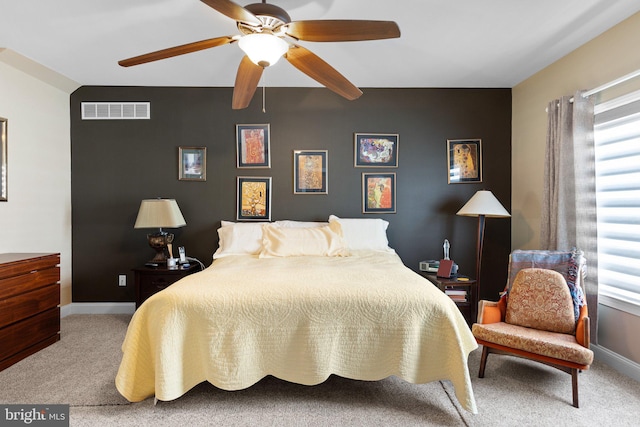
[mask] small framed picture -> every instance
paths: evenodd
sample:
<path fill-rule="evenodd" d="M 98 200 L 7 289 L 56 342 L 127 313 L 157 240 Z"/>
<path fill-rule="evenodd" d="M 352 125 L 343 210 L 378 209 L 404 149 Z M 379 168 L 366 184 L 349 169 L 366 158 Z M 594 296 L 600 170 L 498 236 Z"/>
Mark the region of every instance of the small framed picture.
<path fill-rule="evenodd" d="M 237 177 L 237 220 L 271 221 L 271 177 Z"/>
<path fill-rule="evenodd" d="M 448 152 L 448 168 L 449 172 L 448 183 L 478 183 L 482 182 L 482 162 L 481 139 L 463 139 L 459 140 L 447 140 Z"/>
<path fill-rule="evenodd" d="M 398 158 L 399 138 L 399 134 L 372 134 L 356 133 L 354 143 L 354 167 L 398 167 Z"/>
<path fill-rule="evenodd" d="M 206 181 L 206 147 L 179 147 L 179 180 L 196 181 Z"/>
<path fill-rule="evenodd" d="M 249 124 L 247 125 L 236 125 L 237 153 L 237 168 L 270 168 L 270 124 Z"/>
<path fill-rule="evenodd" d="M 328 150 L 294 150 L 293 154 L 294 186 L 293 194 L 328 194 Z"/>
<path fill-rule="evenodd" d="M 8 201 L 7 194 L 7 135 L 8 119 L 0 117 L 0 201 Z"/>
<path fill-rule="evenodd" d="M 363 213 L 396 213 L 396 173 L 362 173 L 362 195 Z"/>

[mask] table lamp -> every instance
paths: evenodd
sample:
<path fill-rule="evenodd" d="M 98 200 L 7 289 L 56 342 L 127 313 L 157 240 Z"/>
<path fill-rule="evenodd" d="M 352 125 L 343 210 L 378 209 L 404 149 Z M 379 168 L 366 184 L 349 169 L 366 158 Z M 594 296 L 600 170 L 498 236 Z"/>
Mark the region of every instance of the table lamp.
<path fill-rule="evenodd" d="M 511 216 L 493 194 L 490 190 L 479 190 L 472 197 L 457 213 L 457 215 L 465 216 L 478 217 L 477 243 L 476 252 L 476 277 L 478 289 L 480 289 L 480 279 L 482 259 L 485 224 L 485 217 L 493 217 L 502 218 Z"/>
<path fill-rule="evenodd" d="M 165 251 L 168 244 L 173 243 L 174 235 L 163 230 L 162 227 L 171 228 L 177 228 L 187 225 L 175 199 L 158 199 L 148 199 L 142 200 L 134 227 L 135 228 L 157 228 L 160 230 L 154 233 L 147 234 L 148 243 L 156 252 L 155 257 L 148 262 L 155 263 L 166 263 L 167 259 Z"/>

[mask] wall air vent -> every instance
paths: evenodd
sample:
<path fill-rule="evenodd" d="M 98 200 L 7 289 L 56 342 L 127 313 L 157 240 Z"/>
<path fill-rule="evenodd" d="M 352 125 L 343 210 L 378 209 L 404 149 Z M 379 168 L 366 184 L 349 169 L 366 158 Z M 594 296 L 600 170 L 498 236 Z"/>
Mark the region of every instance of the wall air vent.
<path fill-rule="evenodd" d="M 135 119 L 150 119 L 150 102 L 81 102 L 82 116 L 82 120 L 112 120 Z"/>

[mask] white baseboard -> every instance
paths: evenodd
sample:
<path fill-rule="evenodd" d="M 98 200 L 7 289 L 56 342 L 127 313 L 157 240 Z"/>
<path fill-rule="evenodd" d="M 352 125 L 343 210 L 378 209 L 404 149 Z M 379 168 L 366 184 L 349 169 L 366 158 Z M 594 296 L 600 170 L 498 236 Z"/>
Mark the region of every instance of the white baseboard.
<path fill-rule="evenodd" d="M 596 359 L 605 363 L 617 371 L 635 380 L 640 382 L 640 364 L 626 358 L 604 347 L 596 345 L 591 345 L 591 349 L 594 351 L 594 355 Z"/>
<path fill-rule="evenodd" d="M 61 307 L 61 317 L 65 317 L 69 315 L 78 314 L 133 314 L 135 310 L 135 303 L 131 302 L 124 303 L 72 303 L 62 306 Z"/>

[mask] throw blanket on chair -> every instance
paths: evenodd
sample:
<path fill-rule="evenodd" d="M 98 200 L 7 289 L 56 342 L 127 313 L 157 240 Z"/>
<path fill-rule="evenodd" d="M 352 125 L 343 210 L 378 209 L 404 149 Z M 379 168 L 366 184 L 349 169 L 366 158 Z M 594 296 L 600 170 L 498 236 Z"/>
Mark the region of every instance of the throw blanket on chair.
<path fill-rule="evenodd" d="M 521 269 L 528 268 L 540 268 L 553 270 L 562 274 L 566 281 L 572 297 L 574 306 L 574 314 L 576 321 L 579 316 L 580 308 L 586 304 L 585 296 L 581 284 L 586 274 L 586 261 L 582 252 L 574 248 L 570 251 L 519 250 L 514 250 L 510 256 L 508 279 L 505 289 L 505 293 L 508 303 L 508 294 L 517 274 Z"/>

